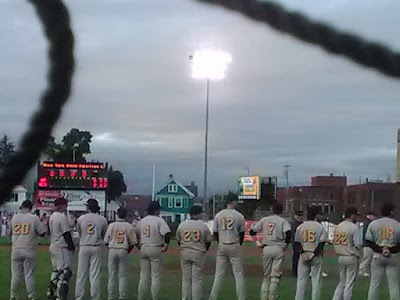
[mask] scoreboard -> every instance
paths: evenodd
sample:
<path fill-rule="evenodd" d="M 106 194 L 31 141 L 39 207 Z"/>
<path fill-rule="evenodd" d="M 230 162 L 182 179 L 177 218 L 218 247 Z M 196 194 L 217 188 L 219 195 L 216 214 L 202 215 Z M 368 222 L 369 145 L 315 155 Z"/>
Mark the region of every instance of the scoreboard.
<path fill-rule="evenodd" d="M 39 189 L 63 189 L 86 190 L 105 190 L 108 185 L 107 174 L 108 176 L 107 166 L 102 163 L 70 163 L 48 162 L 44 162 L 38 166 L 38 185 Z"/>

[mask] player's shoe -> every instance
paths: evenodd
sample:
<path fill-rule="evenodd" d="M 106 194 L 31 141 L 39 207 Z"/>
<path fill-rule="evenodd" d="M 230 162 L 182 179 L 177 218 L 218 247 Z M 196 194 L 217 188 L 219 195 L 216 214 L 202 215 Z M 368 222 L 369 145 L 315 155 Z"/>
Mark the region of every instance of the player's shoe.
<path fill-rule="evenodd" d="M 322 272 L 322 277 L 324 278 L 328 277 L 328 274 L 324 272 Z"/>
<path fill-rule="evenodd" d="M 370 277 L 370 274 L 369 274 L 365 272 L 364 273 L 360 273 L 359 275 L 365 277 Z"/>

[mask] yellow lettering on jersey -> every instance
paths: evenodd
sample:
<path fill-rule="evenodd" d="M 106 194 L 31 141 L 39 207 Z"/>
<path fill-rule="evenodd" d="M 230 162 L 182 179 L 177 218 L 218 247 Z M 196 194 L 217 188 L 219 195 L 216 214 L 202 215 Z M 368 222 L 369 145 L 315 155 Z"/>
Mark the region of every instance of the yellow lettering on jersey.
<path fill-rule="evenodd" d="M 268 225 L 268 235 L 272 235 L 276 226 L 276 223 L 274 222 L 268 222 L 267 227 Z"/>
<path fill-rule="evenodd" d="M 144 233 L 145 237 L 150 237 L 150 225 L 149 225 L 145 226 L 145 227 L 143 231 L 143 235 Z"/>
<path fill-rule="evenodd" d="M 119 230 L 119 228 L 116 232 L 116 234 L 115 239 L 118 244 L 120 244 L 124 243 L 125 235 L 124 236 L 124 232 L 123 230 Z"/>
<path fill-rule="evenodd" d="M 334 241 L 334 245 L 340 245 L 347 246 L 348 244 L 347 234 L 344 232 L 335 232 Z"/>
<path fill-rule="evenodd" d="M 23 224 L 16 222 L 18 223 L 14 223 L 13 231 L 13 235 L 28 235 L 30 230 L 30 224 L 28 223 L 23 223 Z"/>
<path fill-rule="evenodd" d="M 222 218 L 220 222 L 221 222 L 222 231 L 223 230 L 233 230 L 233 219 L 232 217 L 228 217 L 226 218 Z"/>
<path fill-rule="evenodd" d="M 384 226 L 386 227 L 382 227 L 381 232 L 382 239 L 389 240 L 393 239 L 394 237 L 394 228 L 390 226 Z"/>
<path fill-rule="evenodd" d="M 87 225 L 86 229 L 86 233 L 90 235 L 94 235 L 95 233 L 95 223 L 93 222 L 89 222 Z"/>
<path fill-rule="evenodd" d="M 310 243 L 314 243 L 316 240 L 315 235 L 315 231 L 311 230 L 305 230 L 303 231 L 302 232 L 302 242 L 306 243 L 306 242 Z"/>
<path fill-rule="evenodd" d="M 196 230 L 191 231 L 189 230 L 184 230 L 183 233 L 184 236 L 183 241 L 186 242 L 199 242 L 201 239 L 201 231 L 196 229 Z"/>

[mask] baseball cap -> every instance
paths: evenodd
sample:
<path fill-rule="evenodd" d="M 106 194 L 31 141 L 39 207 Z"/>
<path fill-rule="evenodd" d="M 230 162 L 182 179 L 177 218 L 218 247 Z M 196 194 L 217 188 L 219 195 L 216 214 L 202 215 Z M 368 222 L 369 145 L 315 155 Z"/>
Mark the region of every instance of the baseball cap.
<path fill-rule="evenodd" d="M 86 201 L 86 206 L 88 207 L 90 211 L 92 211 L 96 212 L 100 210 L 100 208 L 98 204 L 98 201 L 96 199 L 90 198 L 92 199 L 88 199 L 87 203 Z"/>
<path fill-rule="evenodd" d="M 54 202 L 54 204 L 55 206 L 68 205 L 68 203 L 66 199 L 62 197 L 57 198 Z"/>
<path fill-rule="evenodd" d="M 28 200 L 26 200 L 22 202 L 21 207 L 22 208 L 28 209 L 32 210 L 33 206 L 32 202 Z"/>
<path fill-rule="evenodd" d="M 191 207 L 189 211 L 189 214 L 192 215 L 199 215 L 204 212 L 202 207 L 197 205 L 195 205 Z"/>
<path fill-rule="evenodd" d="M 304 214 L 304 212 L 302 211 L 296 210 L 294 213 L 294 215 L 299 216 L 303 216 Z"/>

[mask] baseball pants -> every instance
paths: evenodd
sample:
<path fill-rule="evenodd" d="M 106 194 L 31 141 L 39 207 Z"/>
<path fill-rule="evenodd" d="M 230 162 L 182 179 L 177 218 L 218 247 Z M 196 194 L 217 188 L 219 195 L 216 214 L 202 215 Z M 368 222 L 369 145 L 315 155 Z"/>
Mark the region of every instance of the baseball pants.
<path fill-rule="evenodd" d="M 363 256 L 362 260 L 360 264 L 360 268 L 359 272 L 360 274 L 367 273 L 369 274 L 371 270 L 371 265 L 372 259 L 374 252 L 371 248 L 367 247 L 364 247 L 363 250 Z"/>
<path fill-rule="evenodd" d="M 108 299 L 111 300 L 115 299 L 124 300 L 128 299 L 127 293 L 128 281 L 128 251 L 125 249 L 116 249 L 110 248 L 108 255 Z M 115 289 L 118 285 L 119 289 L 119 298 L 115 298 Z"/>
<path fill-rule="evenodd" d="M 350 300 L 352 299 L 358 268 L 358 257 L 354 256 L 339 256 L 338 260 L 340 275 L 340 281 L 335 291 L 334 295 L 333 300 Z"/>
<path fill-rule="evenodd" d="M 315 257 L 310 261 L 306 261 L 301 257 L 300 257 L 298 269 L 298 274 L 296 292 L 295 300 L 304 300 L 306 288 L 310 276 L 311 274 L 312 290 L 312 295 L 311 300 L 319 300 L 320 298 L 321 287 L 322 271 L 322 255 L 319 256 Z"/>
<path fill-rule="evenodd" d="M 263 280 L 261 288 L 261 300 L 266 300 L 277 299 L 278 291 L 280 280 L 282 274 L 282 270 L 284 258 L 284 253 L 281 246 L 267 246 L 263 248 Z"/>
<path fill-rule="evenodd" d="M 300 252 L 295 248 L 297 247 L 293 246 L 295 244 L 292 244 L 293 253 L 292 260 L 292 275 L 295 277 L 297 277 L 298 265 L 300 257 Z"/>
<path fill-rule="evenodd" d="M 197 250 L 186 249 L 182 249 L 181 254 L 182 283 L 182 300 L 199 300 L 203 299 L 203 293 L 204 295 L 202 278 L 203 274 L 203 269 L 205 261 L 205 253 Z"/>
<path fill-rule="evenodd" d="M 233 273 L 235 279 L 236 287 L 236 292 L 238 300 L 246 300 L 246 293 L 244 277 L 244 273 L 241 252 L 241 246 L 238 244 L 219 244 L 218 247 L 216 265 L 216 269 L 214 281 L 211 292 L 210 300 L 215 300 L 219 299 L 218 296 L 226 269 L 229 263 L 231 264 Z"/>
<path fill-rule="evenodd" d="M 70 265 L 70 257 L 68 249 L 66 248 L 51 244 L 49 248 L 50 255 L 52 267 L 51 281 L 55 280 L 58 276 L 59 275 L 59 271 L 69 269 Z"/>
<path fill-rule="evenodd" d="M 10 299 L 17 299 L 17 290 L 21 283 L 23 278 L 25 279 L 25 284 L 28 296 L 28 299 L 35 299 L 35 280 L 34 276 L 35 264 L 35 253 L 28 249 L 13 249 L 11 255 L 11 269 L 12 273 L 10 293 Z"/>
<path fill-rule="evenodd" d="M 153 300 L 159 300 L 160 298 L 161 279 L 162 267 L 162 251 L 161 247 L 143 246 L 140 252 L 140 277 L 138 291 L 138 300 L 146 300 L 150 299 L 146 295 L 148 288 L 148 284 L 151 280 L 151 294 Z"/>
<path fill-rule="evenodd" d="M 90 287 L 90 294 L 92 300 L 100 300 L 101 298 L 100 290 L 101 290 L 100 280 L 101 258 L 101 246 L 81 246 L 79 250 L 78 261 L 77 278 L 75 290 L 75 300 L 84 300 L 85 288 L 86 284 L 88 275 L 89 275 Z"/>
<path fill-rule="evenodd" d="M 383 279 L 385 275 L 387 279 L 389 288 L 390 300 L 396 300 L 400 299 L 399 284 L 399 273 L 398 258 L 396 255 L 392 255 L 389 257 L 385 257 L 377 253 L 374 253 L 371 265 L 371 278 L 368 296 L 368 300 L 379 300 L 379 288 Z"/>

